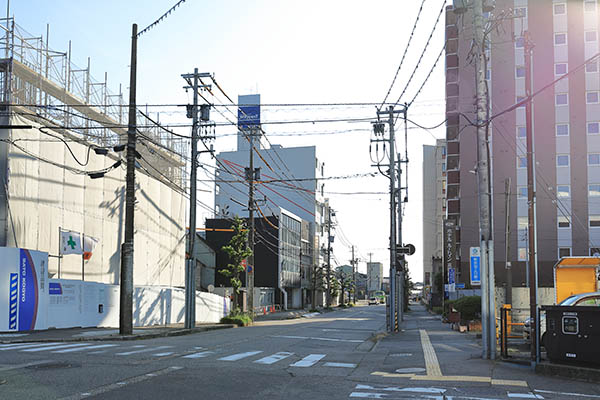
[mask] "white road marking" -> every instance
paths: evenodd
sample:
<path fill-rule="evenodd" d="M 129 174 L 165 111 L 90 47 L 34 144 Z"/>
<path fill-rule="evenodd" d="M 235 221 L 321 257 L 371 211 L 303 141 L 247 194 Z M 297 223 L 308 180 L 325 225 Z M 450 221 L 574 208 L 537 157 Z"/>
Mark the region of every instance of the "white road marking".
<path fill-rule="evenodd" d="M 536 395 L 536 394 L 530 392 L 528 393 L 512 393 L 508 392 L 507 395 L 509 398 L 513 398 L 532 399 L 544 399 L 544 397 L 540 395 Z"/>
<path fill-rule="evenodd" d="M 128 355 L 141 353 L 146 352 L 169 348 L 174 347 L 172 346 L 156 346 L 158 347 L 147 348 L 125 352 L 117 353 L 114 355 L 126 356 Z"/>
<path fill-rule="evenodd" d="M 99 387 L 93 390 L 86 392 L 84 392 L 65 397 L 59 400 L 80 400 L 92 396 L 94 396 L 112 391 L 123 387 L 124 386 L 137 383 L 148 380 L 154 377 L 174 372 L 183 368 L 178 366 L 173 366 L 167 368 L 127 379 L 127 380 Z"/>
<path fill-rule="evenodd" d="M 295 339 L 306 339 L 317 340 L 326 341 L 343 342 L 356 343 L 360 343 L 364 342 L 364 340 L 342 339 L 331 338 L 311 337 L 303 336 L 283 335 L 273 335 L 272 337 L 284 338 Z"/>
<path fill-rule="evenodd" d="M 152 355 L 154 356 L 161 357 L 168 356 L 174 354 L 174 352 L 164 352 L 162 353 L 158 353 Z"/>
<path fill-rule="evenodd" d="M 37 365 L 45 364 L 53 361 L 51 360 L 43 360 L 39 361 L 36 361 L 28 363 L 23 364 L 11 365 L 0 367 L 0 372 L 5 371 L 24 368 Z"/>
<path fill-rule="evenodd" d="M 425 372 L 426 370 L 426 369 L 419 367 L 414 367 L 410 368 L 404 368 L 396 369 L 396 372 L 399 373 L 415 373 Z"/>
<path fill-rule="evenodd" d="M 290 367 L 309 367 L 315 364 L 327 355 L 323 354 L 311 354 L 296 362 L 290 365 Z"/>
<path fill-rule="evenodd" d="M 95 345 L 89 346 L 84 347 L 72 348 L 61 350 L 53 351 L 53 353 L 65 353 L 83 351 L 95 349 L 105 348 L 119 346 L 116 344 L 103 344 L 99 345 Z"/>
<path fill-rule="evenodd" d="M 560 392 L 545 390 L 541 390 L 535 389 L 534 392 L 544 393 L 549 394 L 553 394 L 567 396 L 578 396 L 588 398 L 593 398 L 600 399 L 600 395 L 593 395 L 577 393 L 564 392 Z"/>
<path fill-rule="evenodd" d="M 354 389 L 367 390 L 377 390 L 397 392 L 413 392 L 417 393 L 438 394 L 442 394 L 446 392 L 446 389 L 441 388 L 429 387 L 405 387 L 403 388 L 395 386 L 389 387 L 380 388 L 376 388 L 370 385 L 358 384 Z"/>
<path fill-rule="evenodd" d="M 198 358 L 202 358 L 206 357 L 215 353 L 214 351 L 203 351 L 205 352 L 201 352 L 187 355 L 182 357 L 183 358 L 191 358 L 189 359 Z"/>
<path fill-rule="evenodd" d="M 462 350 L 450 345 L 441 343 L 438 343 L 434 345 L 434 347 L 438 347 L 447 350 L 457 352 L 461 352 Z"/>
<path fill-rule="evenodd" d="M 45 347 L 47 346 L 61 344 L 61 342 L 54 342 L 50 343 L 30 343 L 16 344 L 12 344 L 0 345 L 0 351 L 13 350 L 35 347 Z"/>
<path fill-rule="evenodd" d="M 354 398 L 361 398 L 378 399 L 382 399 L 387 394 L 379 393 L 359 392 L 352 392 L 349 397 Z"/>
<path fill-rule="evenodd" d="M 295 353 L 285 352 L 279 352 L 270 356 L 262 358 L 253 362 L 263 364 L 265 364 L 269 365 L 284 359 L 294 354 Z"/>
<path fill-rule="evenodd" d="M 432 345 L 426 330 L 420 330 L 421 342 L 428 376 L 442 376 L 441 369 L 434 349 Z"/>
<path fill-rule="evenodd" d="M 219 358 L 219 360 L 226 361 L 235 361 L 243 359 L 257 354 L 262 353 L 262 351 L 252 351 L 248 352 L 240 353 L 225 357 Z"/>
<path fill-rule="evenodd" d="M 90 344 L 88 343 L 77 343 L 75 344 L 64 344 L 52 346 L 42 347 L 32 348 L 21 350 L 19 351 L 24 352 L 35 352 L 52 350 L 59 349 L 77 347 L 87 346 Z"/>
<path fill-rule="evenodd" d="M 332 362 L 328 362 L 323 365 L 326 367 L 332 367 L 351 368 L 356 368 L 357 365 L 352 363 L 340 363 Z"/>

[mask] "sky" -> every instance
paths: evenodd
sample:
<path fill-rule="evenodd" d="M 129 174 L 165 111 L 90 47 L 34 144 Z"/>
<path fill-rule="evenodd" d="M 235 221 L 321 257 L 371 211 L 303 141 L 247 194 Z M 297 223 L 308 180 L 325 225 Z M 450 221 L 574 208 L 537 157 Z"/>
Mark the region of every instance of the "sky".
<path fill-rule="evenodd" d="M 187 0 L 138 39 L 137 104 L 164 123 L 189 123 L 182 108 L 173 105 L 192 103 L 192 92 L 186 93 L 181 75 L 195 70 L 213 73 L 221 87 L 235 102 L 238 95 L 260 93 L 262 103 L 276 105 L 262 108 L 262 121 L 315 121 L 307 123 L 267 124 L 263 126 L 271 143 L 287 147 L 316 145 L 319 160 L 325 162 L 325 176 L 332 177 L 376 173 L 369 152 L 372 130 L 370 121 L 352 122 L 317 122 L 324 119 L 376 119 L 376 105 L 313 106 L 325 103 L 381 103 L 386 96 L 404 53 L 419 10 L 423 6 L 412 40 L 387 101 L 404 103 L 412 99 L 430 71 L 443 46 L 444 36 L 444 15 L 428 40 L 445 0 L 374 0 L 370 1 L 338 0 L 244 0 Z M 84 68 L 90 56 L 91 75 L 102 82 L 106 71 L 109 91 L 118 93 L 120 83 L 126 100 L 128 96 L 132 23 L 137 23 L 139 32 L 176 4 L 178 0 L 54 0 L 12 0 L 8 6 L 16 24 L 33 36 L 45 36 L 49 24 L 49 48 L 66 52 L 71 41 L 73 63 Z M 335 230 L 334 258 L 338 264 L 348 264 L 351 257 L 350 245 L 354 244 L 360 272 L 366 272 L 366 261 L 382 261 L 387 276 L 389 262 L 389 179 L 378 175 L 351 179 L 332 179 L 325 181 L 325 194 L 335 210 L 338 224 Z M 404 242 L 415 244 L 416 253 L 408 258 L 410 274 L 414 281 L 422 280 L 422 146 L 445 136 L 444 126 L 433 130 L 424 130 L 408 124 L 408 192 L 403 229 Z M 443 56 L 408 112 L 408 118 L 425 127 L 439 125 L 444 119 L 444 61 Z M 217 126 L 214 144 L 216 152 L 236 150 L 235 127 Z M 200 200 L 212 206 L 213 194 L 200 191 Z M 229 102 L 222 94 L 209 100 L 217 104 Z M 212 183 L 200 182 L 199 189 L 212 190 Z M 214 121 L 224 122 L 226 118 L 212 111 Z M 404 138 L 399 136 L 399 151 L 405 153 Z M 414 70 L 414 77 L 401 99 L 401 94 Z M 234 120 L 234 115 L 221 107 L 223 114 Z M 203 154 L 200 160 L 211 164 L 208 154 Z M 4 0 L 0 14 L 5 14 L 7 4 Z M 182 128 L 178 132 L 189 135 L 189 128 Z M 399 123 L 395 128 L 403 133 L 405 127 Z M 200 219 L 211 217 L 206 213 L 200 212 Z M 210 180 L 208 176 L 200 174 L 199 179 Z M 420 67 L 415 66 L 423 53 Z"/>

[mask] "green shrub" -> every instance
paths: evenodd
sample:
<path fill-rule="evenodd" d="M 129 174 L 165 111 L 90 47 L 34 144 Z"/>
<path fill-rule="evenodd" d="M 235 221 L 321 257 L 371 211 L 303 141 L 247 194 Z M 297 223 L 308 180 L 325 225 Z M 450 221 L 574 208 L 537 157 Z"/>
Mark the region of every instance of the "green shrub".
<path fill-rule="evenodd" d="M 452 305 L 457 311 L 461 313 L 461 319 L 464 321 L 468 321 L 480 318 L 481 312 L 481 296 L 468 296 L 455 300 Z"/>
<path fill-rule="evenodd" d="M 247 314 L 243 313 L 238 313 L 240 314 L 231 314 L 228 316 L 221 318 L 220 322 L 224 324 L 235 324 L 239 326 L 246 326 L 250 325 L 252 321 L 251 317 Z"/>

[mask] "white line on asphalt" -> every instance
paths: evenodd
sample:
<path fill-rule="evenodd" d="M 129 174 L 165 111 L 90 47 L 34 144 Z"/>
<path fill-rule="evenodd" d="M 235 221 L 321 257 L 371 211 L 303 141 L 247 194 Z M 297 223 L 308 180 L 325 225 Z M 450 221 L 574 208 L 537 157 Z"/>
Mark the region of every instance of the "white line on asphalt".
<path fill-rule="evenodd" d="M 272 337 L 284 338 L 295 339 L 304 339 L 319 340 L 324 341 L 343 342 L 356 343 L 360 343 L 364 342 L 364 340 L 342 339 L 331 338 L 311 337 L 302 336 L 284 335 L 273 335 Z"/>
<path fill-rule="evenodd" d="M 168 356 L 174 354 L 174 352 L 162 352 L 164 353 L 159 353 L 153 354 L 153 356 L 160 357 Z"/>
<path fill-rule="evenodd" d="M 351 368 L 356 368 L 357 365 L 352 363 L 340 363 L 332 362 L 328 362 L 323 365 L 326 367 L 332 367 Z"/>
<path fill-rule="evenodd" d="M 432 345 L 428 335 L 426 331 L 421 329 L 420 332 L 421 342 L 424 355 L 427 372 L 427 376 L 442 376 L 439 363 L 434 349 Z"/>
<path fill-rule="evenodd" d="M 116 353 L 115 355 L 125 356 L 128 355 L 141 353 L 146 352 L 169 348 L 174 347 L 172 346 L 159 346 L 155 347 L 136 350 L 126 352 Z"/>
<path fill-rule="evenodd" d="M 50 343 L 31 343 L 17 344 L 13 344 L 1 345 L 4 347 L 0 347 L 0 351 L 13 350 L 35 347 L 45 347 L 47 346 L 60 344 L 62 342 L 54 342 Z"/>
<path fill-rule="evenodd" d="M 561 392 L 552 391 L 546 390 L 542 390 L 534 389 L 534 392 L 544 393 L 548 394 L 552 394 L 568 396 L 578 396 L 588 398 L 593 398 L 600 399 L 600 396 L 596 395 L 583 394 L 579 393 Z"/>
<path fill-rule="evenodd" d="M 315 364 L 320 360 L 326 356 L 325 354 L 311 354 L 296 362 L 290 365 L 290 367 L 309 367 Z"/>
<path fill-rule="evenodd" d="M 262 358 L 258 360 L 254 361 L 255 363 L 266 364 L 272 364 L 279 361 L 284 359 L 294 354 L 295 353 L 285 352 L 279 352 L 270 356 Z"/>
<path fill-rule="evenodd" d="M 462 350 L 450 345 L 442 343 L 437 343 L 433 346 L 435 347 L 439 347 L 446 350 L 457 352 L 461 352 Z"/>
<path fill-rule="evenodd" d="M 378 388 L 368 385 L 361 384 L 357 384 L 355 388 L 357 390 L 377 390 L 397 392 L 413 392 L 417 393 L 438 394 L 442 394 L 446 392 L 446 389 L 441 388 L 429 387 L 405 387 L 403 388 L 395 386 L 390 387 Z"/>
<path fill-rule="evenodd" d="M 183 358 L 191 358 L 189 359 L 198 358 L 202 358 L 206 357 L 215 353 L 214 351 L 203 351 L 205 352 L 201 352 L 187 355 L 182 357 Z"/>
<path fill-rule="evenodd" d="M 39 360 L 41 361 L 36 361 L 28 363 L 15 365 L 12 365 L 0 367 L 0 372 L 5 371 L 24 368 L 37 365 L 44 364 L 51 362 L 53 361 L 51 360 Z"/>
<path fill-rule="evenodd" d="M 219 358 L 219 360 L 226 361 L 237 361 L 263 352 L 261 351 L 252 351 L 248 352 L 240 353 L 225 357 Z"/>
<path fill-rule="evenodd" d="M 103 386 L 97 388 L 86 392 L 79 393 L 69 396 L 65 397 L 59 400 L 80 400 L 91 396 L 95 396 L 100 394 L 109 392 L 113 390 L 121 388 L 124 386 L 137 383 L 148 380 L 154 377 L 174 372 L 183 368 L 178 366 L 173 366 L 167 368 L 142 375 L 136 377 L 130 378 L 124 381 L 119 382 Z"/>
<path fill-rule="evenodd" d="M 354 398 L 362 398 L 377 399 L 381 399 L 388 394 L 381 393 L 358 392 L 352 392 L 349 397 Z"/>
<path fill-rule="evenodd" d="M 105 348 L 119 346 L 116 344 L 102 344 L 100 345 L 96 345 L 88 346 L 84 347 L 72 348 L 61 350 L 53 351 L 53 353 L 66 353 L 82 351 L 90 350 L 95 349 Z"/>
<path fill-rule="evenodd" d="M 508 392 L 507 395 L 509 398 L 513 398 L 532 399 L 544 399 L 544 397 L 540 395 L 536 395 L 536 394 L 530 392 L 526 393 L 512 393 Z"/>
<path fill-rule="evenodd" d="M 59 349 L 77 347 L 87 346 L 90 344 L 88 343 L 78 343 L 74 344 L 64 344 L 46 347 L 31 348 L 18 351 L 25 352 L 36 352 L 52 350 Z"/>

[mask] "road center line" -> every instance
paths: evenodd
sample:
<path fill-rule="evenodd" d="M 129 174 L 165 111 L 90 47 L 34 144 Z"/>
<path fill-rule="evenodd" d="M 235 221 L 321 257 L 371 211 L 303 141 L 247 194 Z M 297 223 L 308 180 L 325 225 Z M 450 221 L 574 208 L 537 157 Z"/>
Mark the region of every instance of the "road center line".
<path fill-rule="evenodd" d="M 421 342 L 424 355 L 427 373 L 428 376 L 442 376 L 439 363 L 434 349 L 432 345 L 426 330 L 421 329 L 420 332 Z"/>
<path fill-rule="evenodd" d="M 111 384 L 99 387 L 95 389 L 65 397 L 59 400 L 80 400 L 89 397 L 94 396 L 124 387 L 124 386 L 148 380 L 155 377 L 173 372 L 182 369 L 183 367 L 176 366 L 172 366 L 167 368 L 142 375 L 123 380 L 116 383 Z"/>
<path fill-rule="evenodd" d="M 331 338 L 313 337 L 302 336 L 284 335 L 273 335 L 272 337 L 284 338 L 293 339 L 309 339 L 314 340 L 329 341 L 340 342 L 357 343 L 361 343 L 365 340 L 344 339 Z"/>

